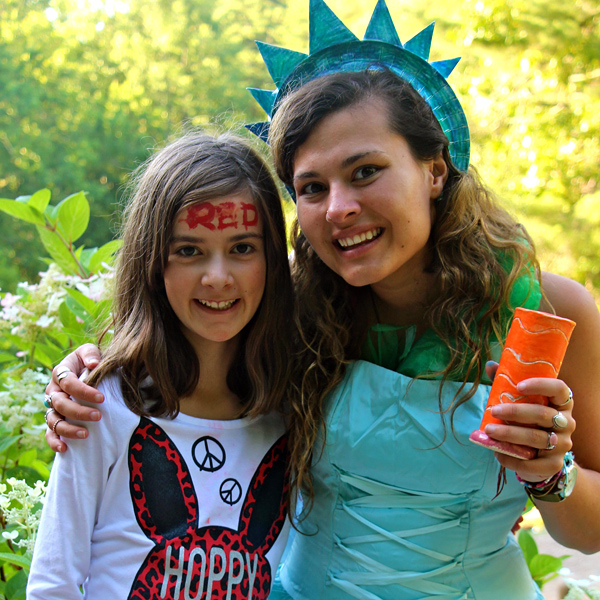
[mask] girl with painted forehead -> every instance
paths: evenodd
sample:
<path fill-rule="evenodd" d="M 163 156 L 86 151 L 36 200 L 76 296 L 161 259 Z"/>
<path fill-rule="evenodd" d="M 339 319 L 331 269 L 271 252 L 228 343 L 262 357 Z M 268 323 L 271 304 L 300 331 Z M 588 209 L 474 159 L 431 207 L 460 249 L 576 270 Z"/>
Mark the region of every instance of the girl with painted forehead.
<path fill-rule="evenodd" d="M 379 0 L 363 41 L 358 40 L 320 0 L 311 0 L 310 55 L 259 45 L 278 90 L 251 90 L 272 119 L 250 127 L 271 143 L 277 173 L 296 198 L 298 223 L 293 240 L 297 324 L 304 347 L 294 366 L 289 434 L 294 483 L 302 490 L 305 510 L 296 536 L 269 598 L 301 600 L 413 600 L 425 598 L 491 600 L 542 600 L 512 530 L 530 496 L 537 505 L 552 536 L 562 544 L 590 553 L 600 550 L 600 454 L 594 439 L 600 425 L 598 394 L 600 387 L 600 316 L 591 295 L 578 283 L 540 270 L 532 241 L 525 230 L 500 206 L 469 165 L 469 133 L 463 110 L 445 79 L 457 61 L 428 62 L 432 26 L 401 45 L 384 2 Z M 511 424 L 489 425 L 485 433 L 498 441 L 530 447 L 535 458 L 520 460 L 469 443 L 469 435 L 479 427 L 490 391 L 486 362 L 498 358 L 516 307 L 552 312 L 577 322 L 558 379 L 530 378 L 518 384 L 519 395 L 545 395 L 550 405 L 508 403 L 493 408 L 493 415 Z M 71 402 L 54 380 L 48 389 L 56 393 L 56 409 L 69 416 L 93 413 Z M 94 358 L 88 347 L 62 364 L 76 372 Z M 93 394 L 68 372 L 60 384 L 70 394 Z M 54 432 L 68 437 L 82 430 L 60 421 Z M 65 444 L 50 432 L 48 439 L 54 448 Z"/>
<path fill-rule="evenodd" d="M 104 395 L 103 418 L 86 441 L 72 442 L 72 452 L 58 455 L 53 467 L 26 592 L 29 600 L 70 599 L 89 599 L 195 598 L 266 599 L 287 538 L 288 461 L 281 408 L 288 376 L 289 330 L 284 311 L 289 310 L 292 297 L 283 218 L 278 190 L 266 165 L 252 149 L 235 137 L 188 134 L 159 151 L 139 170 L 126 214 L 117 269 L 113 312 L 114 336 L 89 380 Z"/>

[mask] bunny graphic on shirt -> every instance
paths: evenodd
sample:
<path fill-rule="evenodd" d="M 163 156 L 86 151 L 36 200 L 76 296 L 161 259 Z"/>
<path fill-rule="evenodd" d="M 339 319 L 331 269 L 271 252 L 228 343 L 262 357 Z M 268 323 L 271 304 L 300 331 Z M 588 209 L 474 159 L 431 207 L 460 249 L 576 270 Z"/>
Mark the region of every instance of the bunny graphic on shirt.
<path fill-rule="evenodd" d="M 200 506 L 187 465 L 172 441 L 160 427 L 142 416 L 129 444 L 130 491 L 137 521 L 143 532 L 155 544 L 138 571 L 130 591 L 129 600 L 262 600 L 268 597 L 272 579 L 271 567 L 266 555 L 283 529 L 287 513 L 288 477 L 288 456 L 285 436 L 280 437 L 267 452 L 255 471 L 243 502 L 237 530 L 220 525 L 198 526 Z"/>

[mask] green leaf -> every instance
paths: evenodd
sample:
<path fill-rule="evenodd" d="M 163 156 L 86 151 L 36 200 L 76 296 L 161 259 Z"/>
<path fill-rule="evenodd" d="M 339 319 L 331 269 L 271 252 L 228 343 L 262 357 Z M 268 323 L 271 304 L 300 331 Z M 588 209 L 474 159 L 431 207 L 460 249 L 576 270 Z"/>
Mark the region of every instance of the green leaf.
<path fill-rule="evenodd" d="M 79 247 L 76 253 L 81 264 L 89 271 L 89 265 L 90 261 L 98 249 L 96 248 L 92 248 L 84 249 L 83 247 Z"/>
<path fill-rule="evenodd" d="M 69 297 L 65 300 L 65 303 L 71 312 L 75 314 L 79 319 L 83 322 L 79 324 L 83 333 L 86 331 L 86 327 L 90 327 L 93 322 L 93 319 L 89 313 L 76 301 L 73 298 Z"/>
<path fill-rule="evenodd" d="M 5 593 L 7 600 L 25 600 L 26 587 L 27 583 L 27 574 L 25 570 L 21 570 L 14 573 L 16 574 L 6 582 Z"/>
<path fill-rule="evenodd" d="M 27 484 L 31 487 L 33 487 L 37 481 L 44 479 L 41 473 L 33 468 L 24 466 L 16 466 L 6 470 L 6 479 L 13 477 L 20 479 L 25 480 Z"/>
<path fill-rule="evenodd" d="M 526 529 L 520 529 L 518 537 L 518 542 L 524 555 L 526 561 L 529 566 L 532 559 L 538 554 L 538 550 L 537 545 L 530 531 Z"/>
<path fill-rule="evenodd" d="M 80 306 L 84 308 L 89 315 L 93 315 L 95 311 L 95 302 L 89 298 L 84 294 L 78 290 L 73 288 L 68 288 L 67 291 L 70 297 L 77 302 Z"/>
<path fill-rule="evenodd" d="M 38 211 L 43 215 L 44 212 L 49 203 L 51 197 L 51 193 L 49 189 L 43 189 L 38 191 L 28 198 L 27 204 Z"/>
<path fill-rule="evenodd" d="M 11 436 L 7 437 L 3 437 L 0 441 L 0 453 L 4 452 L 12 446 L 19 440 L 20 436 Z"/>
<path fill-rule="evenodd" d="M 18 219 L 41 226 L 43 226 L 45 222 L 41 213 L 37 210 L 29 205 L 18 202 L 14 200 L 6 199 L 0 199 L 0 211 L 4 212 Z"/>
<path fill-rule="evenodd" d="M 86 230 L 89 224 L 90 212 L 90 208 L 89 203 L 83 192 L 80 192 L 67 197 L 57 205 L 58 213 L 58 225 L 65 235 L 68 242 L 72 243 L 80 237 Z"/>
<path fill-rule="evenodd" d="M 33 351 L 33 358 L 39 363 L 43 366 L 51 370 L 56 363 L 56 361 L 47 354 L 42 346 L 35 344 Z M 58 360 L 60 361 L 61 356 Z"/>
<path fill-rule="evenodd" d="M 51 344 L 45 344 L 39 343 L 35 345 L 34 352 L 34 358 L 38 360 L 51 369 L 64 357 L 64 352 L 62 349 L 58 348 Z M 42 355 L 48 361 L 42 361 L 41 359 Z"/>
<path fill-rule="evenodd" d="M 47 481 L 49 477 L 50 473 L 50 469 L 46 463 L 38 459 L 33 462 L 31 466 L 41 475 L 42 475 L 43 479 Z"/>
<path fill-rule="evenodd" d="M 0 363 L 12 361 L 16 359 L 15 355 L 7 353 L 0 353 Z"/>
<path fill-rule="evenodd" d="M 35 448 L 33 448 L 25 451 L 20 454 L 19 459 L 19 465 L 23 467 L 30 467 L 37 458 L 37 452 Z"/>
<path fill-rule="evenodd" d="M 57 233 L 39 225 L 37 229 L 42 242 L 44 246 L 52 258 L 63 271 L 68 274 L 79 274 L 79 266 Z"/>
<path fill-rule="evenodd" d="M 99 323 L 104 323 L 108 318 L 110 314 L 111 302 L 106 299 L 105 300 L 101 300 L 96 303 L 93 314 L 94 319 Z"/>
<path fill-rule="evenodd" d="M 26 569 L 29 569 L 31 565 L 31 558 L 26 555 L 17 554 L 13 553 L 3 552 L 0 555 L 0 560 L 7 563 L 13 564 Z"/>
<path fill-rule="evenodd" d="M 45 216 L 52 225 L 55 226 L 58 219 L 58 206 L 54 206 L 50 205 L 48 206 L 47 206 L 44 212 Z"/>
<path fill-rule="evenodd" d="M 88 268 L 91 273 L 96 273 L 102 269 L 102 263 L 112 264 L 114 255 L 122 246 L 122 240 L 112 240 L 102 246 L 94 253 L 89 262 Z"/>
<path fill-rule="evenodd" d="M 534 579 L 538 579 L 557 572 L 562 566 L 562 560 L 559 558 L 545 554 L 536 554 L 529 563 L 529 567 L 531 574 Z"/>
<path fill-rule="evenodd" d="M 69 308 L 66 302 L 62 302 L 59 307 L 58 311 L 60 320 L 63 326 L 68 329 L 73 330 L 77 330 L 82 328 L 82 324 L 78 323 L 76 316 Z"/>

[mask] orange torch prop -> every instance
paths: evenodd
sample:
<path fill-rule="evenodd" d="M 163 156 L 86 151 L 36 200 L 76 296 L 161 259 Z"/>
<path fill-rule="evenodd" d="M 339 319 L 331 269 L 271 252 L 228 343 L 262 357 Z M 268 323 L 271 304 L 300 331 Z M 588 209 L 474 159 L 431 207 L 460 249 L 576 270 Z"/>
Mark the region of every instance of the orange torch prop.
<path fill-rule="evenodd" d="M 490 411 L 493 406 L 504 403 L 533 403 L 547 405 L 549 399 L 545 396 L 524 396 L 519 394 L 516 387 L 519 382 L 534 377 L 557 378 L 575 322 L 568 319 L 542 312 L 520 308 L 515 309 L 514 316 L 499 363 L 498 369 L 491 388 L 490 394 L 480 427 L 470 435 L 470 441 L 494 451 L 521 459 L 529 459 L 536 456 L 537 450 L 533 448 L 495 440 L 489 437 L 484 430 L 488 423 L 504 424 L 505 422 L 492 416 Z"/>

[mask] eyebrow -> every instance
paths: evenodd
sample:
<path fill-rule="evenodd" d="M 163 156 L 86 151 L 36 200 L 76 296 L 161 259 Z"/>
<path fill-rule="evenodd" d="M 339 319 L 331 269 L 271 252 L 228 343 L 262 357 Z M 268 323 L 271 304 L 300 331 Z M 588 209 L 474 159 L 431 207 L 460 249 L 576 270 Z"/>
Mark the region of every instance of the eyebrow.
<path fill-rule="evenodd" d="M 352 155 L 344 159 L 341 164 L 341 168 L 346 168 L 350 166 L 360 160 L 373 154 L 386 154 L 382 151 L 376 150 L 369 150 L 364 152 L 363 152 Z M 302 179 L 308 179 L 318 177 L 319 173 L 316 171 L 306 171 L 308 172 L 301 173 L 293 178 L 294 181 Z"/>
<path fill-rule="evenodd" d="M 204 243 L 207 238 L 185 235 L 187 236 L 173 236 L 170 241 L 170 243 Z M 263 234 L 251 233 L 241 233 L 229 237 L 227 241 L 232 242 L 243 241 L 249 239 L 256 239 L 263 240 L 264 238 Z"/>

